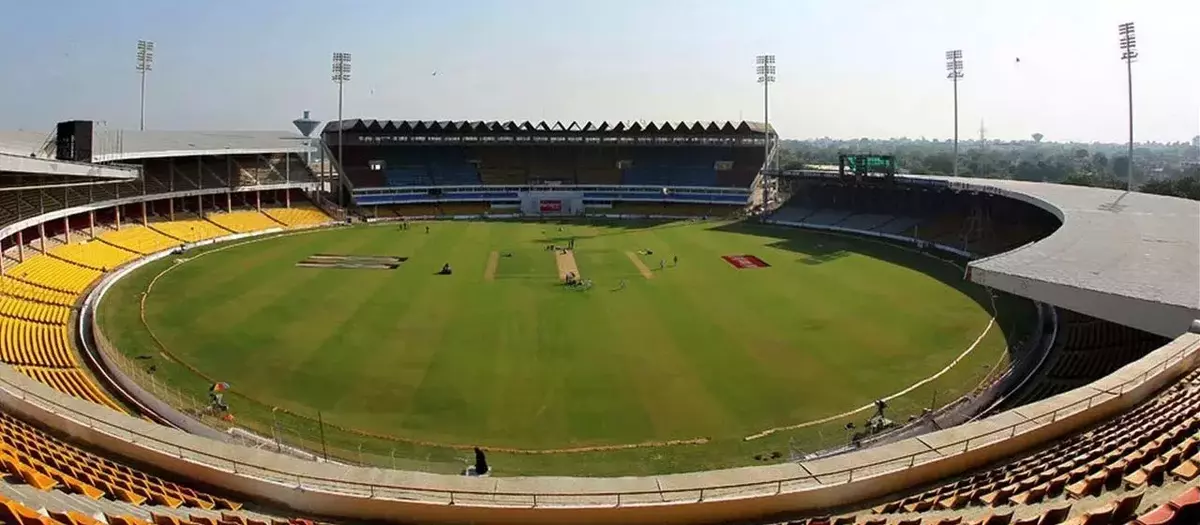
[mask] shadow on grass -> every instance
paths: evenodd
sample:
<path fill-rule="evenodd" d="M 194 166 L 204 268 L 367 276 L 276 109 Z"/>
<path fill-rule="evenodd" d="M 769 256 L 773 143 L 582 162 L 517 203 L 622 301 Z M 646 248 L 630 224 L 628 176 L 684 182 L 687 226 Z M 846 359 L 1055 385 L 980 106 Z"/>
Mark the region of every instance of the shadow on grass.
<path fill-rule="evenodd" d="M 824 264 L 857 254 L 915 270 L 959 291 L 970 298 L 986 311 L 995 313 L 996 325 L 1002 332 L 1010 359 L 1016 358 L 1013 352 L 1019 349 L 1020 342 L 1036 321 L 1031 302 L 1001 293 L 995 298 L 995 312 L 988 289 L 964 279 L 962 267 L 934 259 L 909 247 L 873 238 L 857 237 L 852 234 L 825 232 L 785 226 L 759 224 L 739 221 L 710 226 L 709 230 L 730 233 L 777 238 L 767 246 L 795 253 L 799 256 L 795 262 L 807 265 Z M 964 260 L 954 260 L 956 265 L 966 265 Z M 944 260 L 946 255 L 938 255 Z"/>
<path fill-rule="evenodd" d="M 669 219 L 613 219 L 591 218 L 565 218 L 558 217 L 542 219 L 533 218 L 525 219 L 503 219 L 491 221 L 496 222 L 520 224 L 536 223 L 549 226 L 541 232 L 543 237 L 529 241 L 535 244 L 564 243 L 573 239 L 577 241 L 596 238 L 622 235 L 635 231 L 680 227 L 695 224 L 693 220 Z M 569 226 L 579 226 L 602 227 L 611 230 L 585 235 L 572 235 L 560 229 Z M 557 226 L 561 231 L 552 231 Z"/>

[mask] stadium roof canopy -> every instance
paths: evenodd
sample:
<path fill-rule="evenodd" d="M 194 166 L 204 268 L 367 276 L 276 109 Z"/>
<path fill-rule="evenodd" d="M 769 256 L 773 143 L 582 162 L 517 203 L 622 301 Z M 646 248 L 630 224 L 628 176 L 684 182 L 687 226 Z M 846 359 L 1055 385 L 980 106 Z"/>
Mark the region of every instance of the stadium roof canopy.
<path fill-rule="evenodd" d="M 93 146 L 93 158 L 95 162 L 105 162 L 154 158 L 214 155 L 240 155 L 286 153 L 303 153 L 309 150 L 307 143 L 308 139 L 295 132 L 275 131 L 146 131 L 98 130 L 95 134 Z"/>
<path fill-rule="evenodd" d="M 983 285 L 1172 338 L 1187 331 L 1192 320 L 1200 319 L 1200 201 L 1105 189 L 1019 181 L 980 179 L 944 179 L 953 187 L 999 194 L 1034 204 L 1058 216 L 1064 224 L 1050 236 L 1019 248 L 970 263 L 971 280 Z"/>
<path fill-rule="evenodd" d="M 445 121 L 347 119 L 328 122 L 322 133 L 351 132 L 366 132 L 501 133 L 527 132 L 536 133 L 603 133 L 608 134 L 631 133 L 663 133 L 715 135 L 762 134 L 770 128 L 762 123 L 746 121 L 738 122 L 668 122 L 643 124 L 639 122 L 566 122 L 556 121 L 552 123 L 524 121 Z"/>
<path fill-rule="evenodd" d="M 307 139 L 296 132 L 278 131 L 195 131 L 121 130 L 98 128 L 93 132 L 93 162 L 108 162 L 155 158 L 212 155 L 247 154 L 302 153 L 308 151 Z M 0 152 L 26 156 L 35 155 L 39 157 L 51 155 L 53 151 L 42 151 L 52 137 L 45 133 L 24 131 L 0 131 Z"/>

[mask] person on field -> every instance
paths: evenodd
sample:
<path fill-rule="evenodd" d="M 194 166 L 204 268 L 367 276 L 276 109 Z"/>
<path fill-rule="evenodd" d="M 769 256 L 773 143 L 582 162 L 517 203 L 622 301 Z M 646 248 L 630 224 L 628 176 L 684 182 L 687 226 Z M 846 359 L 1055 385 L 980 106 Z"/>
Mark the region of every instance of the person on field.
<path fill-rule="evenodd" d="M 427 235 L 430 231 L 430 230 L 429 226 L 425 226 L 425 232 Z"/>
<path fill-rule="evenodd" d="M 627 281 L 625 279 L 621 279 L 618 286 L 618 290 L 623 290 L 625 289 L 627 285 Z"/>
<path fill-rule="evenodd" d="M 661 271 L 665 269 L 665 260 L 660 259 L 659 269 Z"/>
<path fill-rule="evenodd" d="M 674 256 L 673 257 L 673 266 L 677 266 L 678 264 L 678 256 L 676 255 Z"/>

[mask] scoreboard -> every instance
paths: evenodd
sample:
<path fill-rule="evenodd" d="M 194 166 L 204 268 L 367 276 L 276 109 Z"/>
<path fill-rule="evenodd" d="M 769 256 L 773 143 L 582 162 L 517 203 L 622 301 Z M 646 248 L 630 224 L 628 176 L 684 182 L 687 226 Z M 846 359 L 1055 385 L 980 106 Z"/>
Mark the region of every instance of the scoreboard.
<path fill-rule="evenodd" d="M 845 178 L 851 177 L 861 180 L 865 178 L 877 178 L 892 179 L 895 174 L 895 157 L 891 155 L 859 154 L 840 154 L 839 159 L 839 174 Z"/>

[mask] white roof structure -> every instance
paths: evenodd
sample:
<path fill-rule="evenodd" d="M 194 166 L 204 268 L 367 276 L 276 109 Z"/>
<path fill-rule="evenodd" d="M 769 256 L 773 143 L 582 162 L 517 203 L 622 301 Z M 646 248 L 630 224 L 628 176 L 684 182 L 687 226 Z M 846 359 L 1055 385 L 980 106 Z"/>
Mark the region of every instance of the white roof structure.
<path fill-rule="evenodd" d="M 0 153 L 23 156 L 28 157 L 32 153 L 38 152 L 48 137 L 47 132 L 35 131 L 0 131 Z"/>
<path fill-rule="evenodd" d="M 293 131 L 200 131 L 118 130 L 96 126 L 93 133 L 93 162 L 107 162 L 139 159 L 202 155 L 302 153 L 308 151 L 307 138 Z M 47 133 L 38 131 L 0 131 L 0 153 L 29 157 L 32 153 L 41 158 L 41 149 L 50 137 Z"/>
<path fill-rule="evenodd" d="M 1193 320 L 1200 319 L 1200 201 L 1105 189 L 1017 181 L 961 178 L 945 180 L 953 187 L 998 194 L 1032 203 L 1058 216 L 1064 224 L 1050 236 L 1011 251 L 975 261 L 969 265 L 972 282 L 1172 338 L 1186 332 Z"/>
<path fill-rule="evenodd" d="M 114 130 L 96 130 L 93 140 L 93 161 L 100 162 L 202 155 L 259 154 L 282 153 L 303 153 L 309 150 L 308 139 L 295 132 L 275 131 L 156 131 Z"/>

